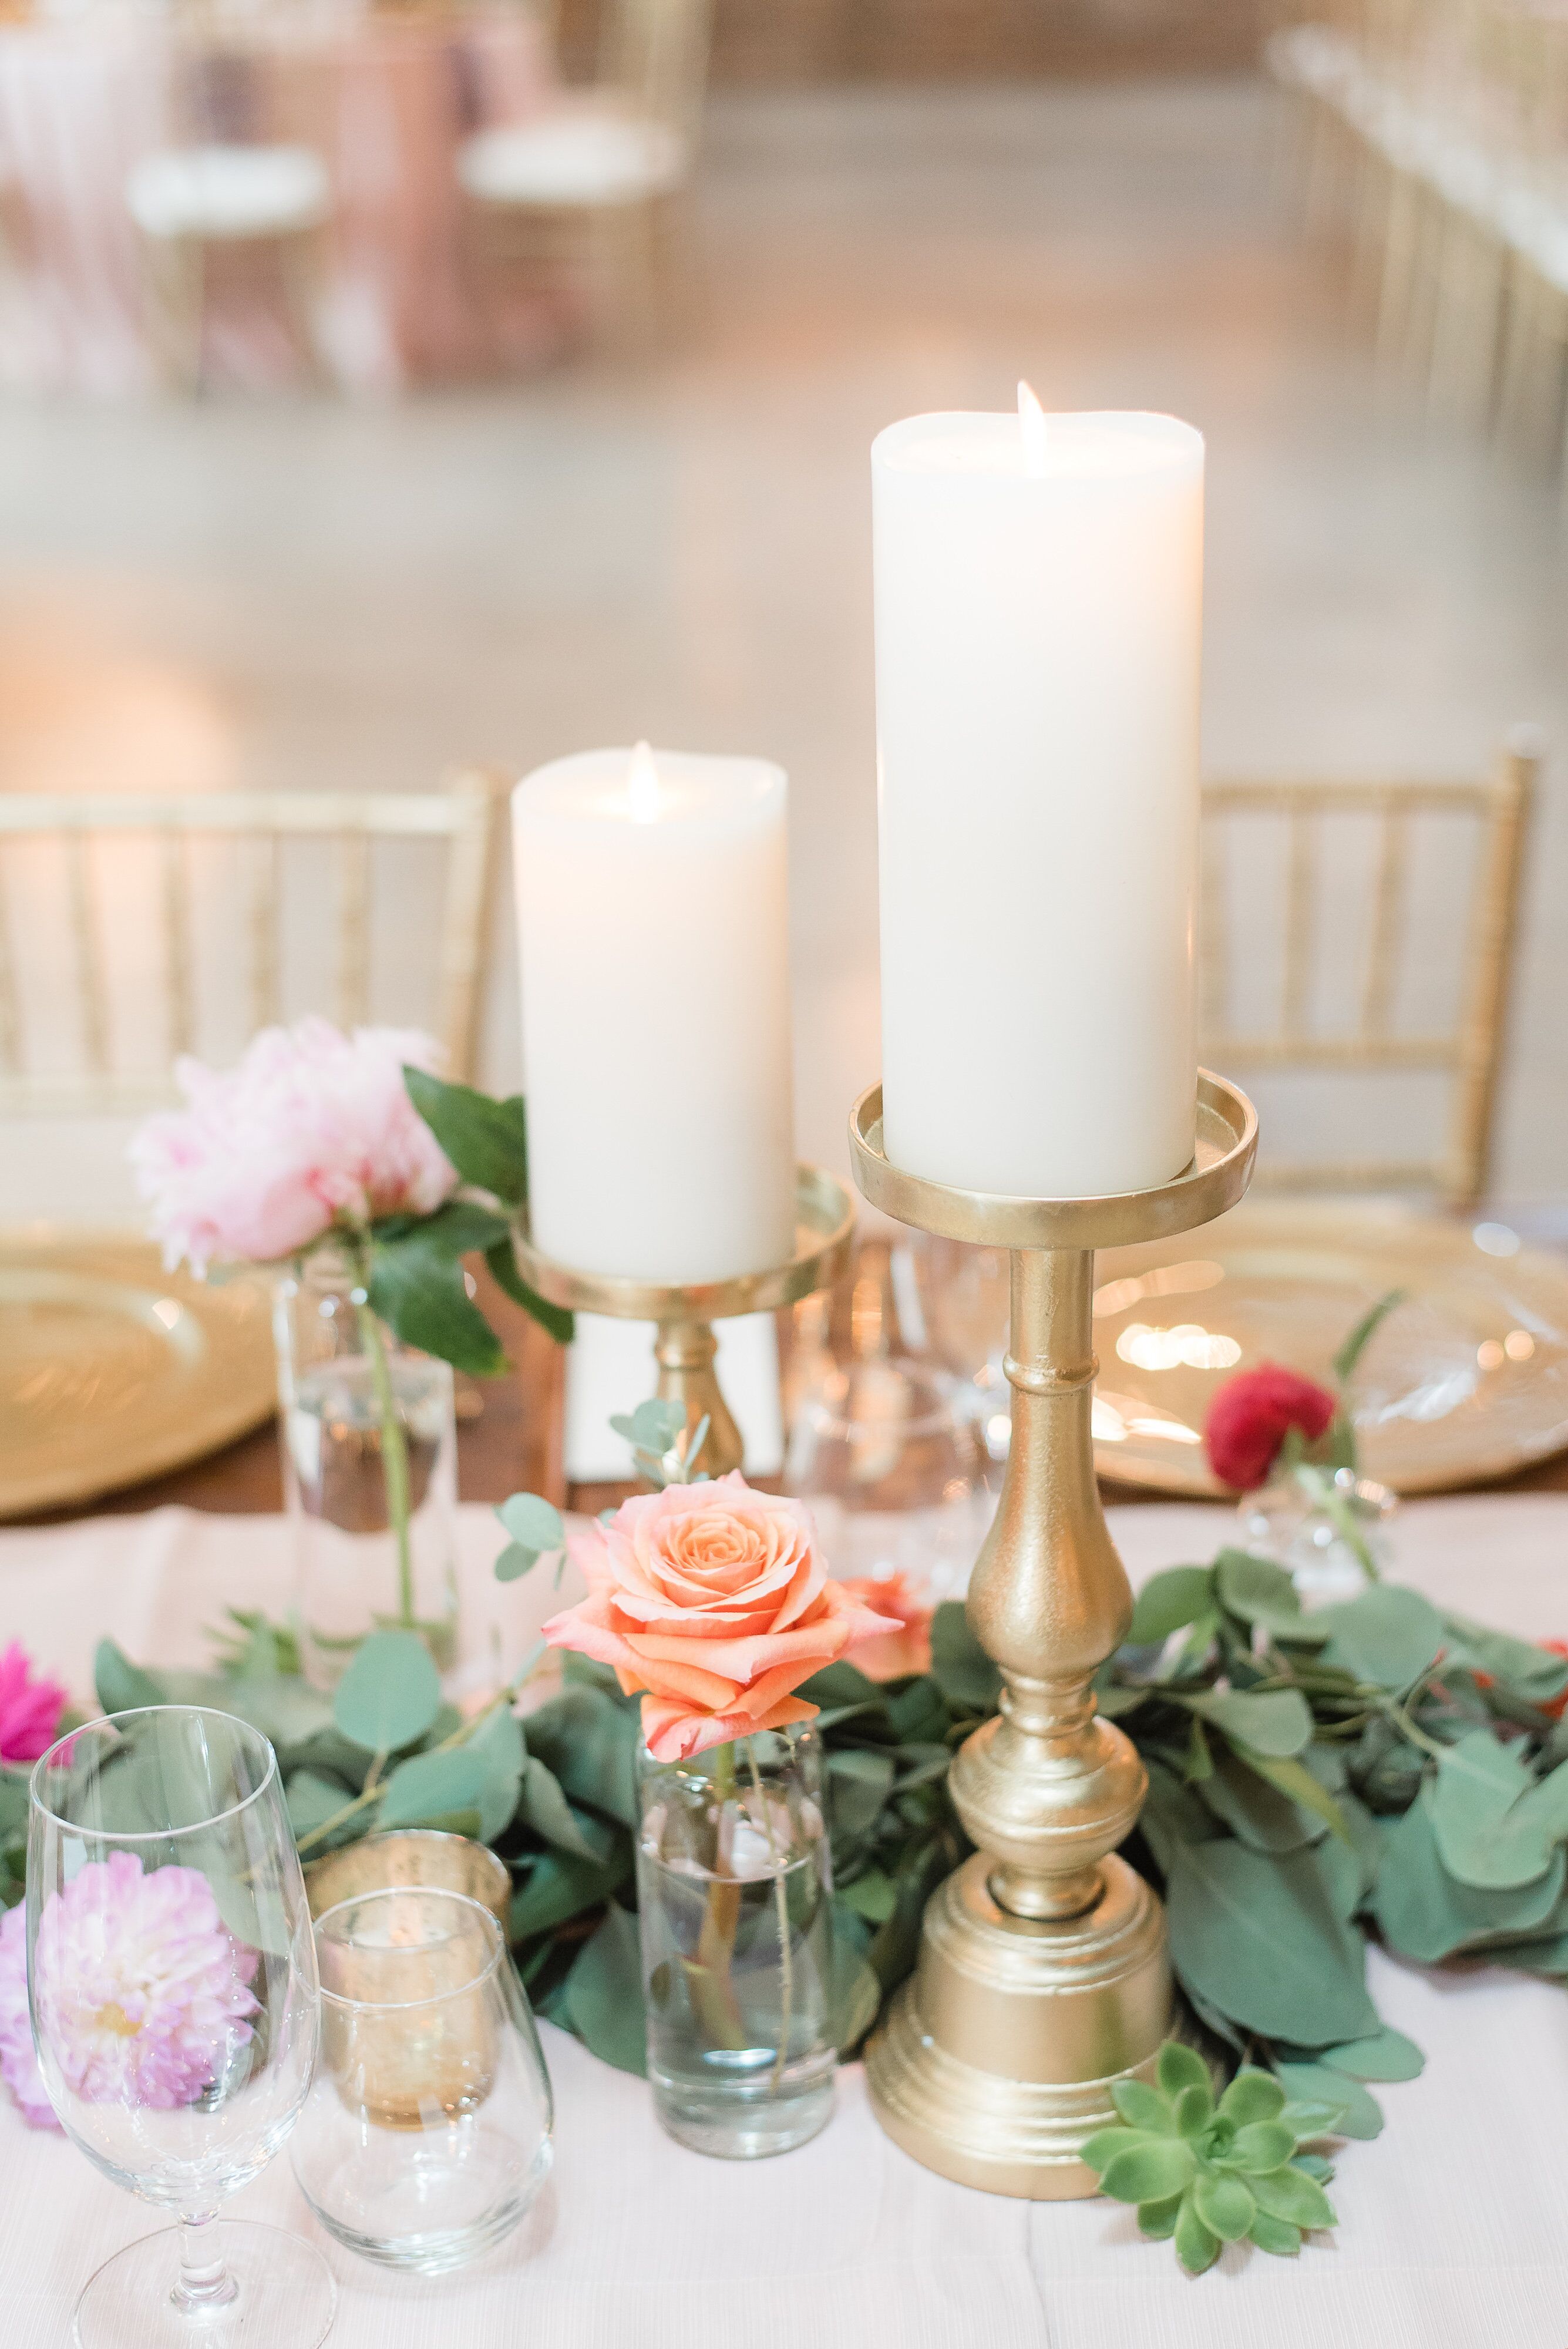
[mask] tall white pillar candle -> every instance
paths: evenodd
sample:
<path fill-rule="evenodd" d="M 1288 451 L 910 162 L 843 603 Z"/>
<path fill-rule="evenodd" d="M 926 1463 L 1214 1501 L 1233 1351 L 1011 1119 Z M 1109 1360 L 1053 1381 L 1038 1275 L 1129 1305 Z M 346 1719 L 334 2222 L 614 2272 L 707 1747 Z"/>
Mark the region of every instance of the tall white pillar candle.
<path fill-rule="evenodd" d="M 642 747 L 569 757 L 538 770 L 515 788 L 513 807 L 533 1237 L 543 1251 L 573 1269 L 671 1283 L 721 1279 L 788 1260 L 794 1237 L 784 773 L 762 761 L 649 752 Z"/>
<path fill-rule="evenodd" d="M 1203 444 L 1196 429 L 1166 417 L 1135 414 L 1040 415 L 1021 388 L 1021 414 L 942 414 L 909 419 L 880 433 L 873 455 L 885 1146 L 895 1164 L 958 1187 L 1023 1196 L 1088 1196 L 1154 1186 L 1180 1172 L 1194 1149 L 1194 983 Z"/>

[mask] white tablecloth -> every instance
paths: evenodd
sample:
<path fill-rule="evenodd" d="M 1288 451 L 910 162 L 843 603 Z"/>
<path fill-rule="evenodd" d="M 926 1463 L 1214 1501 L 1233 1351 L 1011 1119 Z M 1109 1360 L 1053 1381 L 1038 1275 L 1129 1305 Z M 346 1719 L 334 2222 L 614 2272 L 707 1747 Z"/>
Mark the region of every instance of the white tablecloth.
<path fill-rule="evenodd" d="M 1389 2120 L 1380 2140 L 1346 2147 L 1334 2191 L 1343 2220 L 1335 2239 L 1286 2262 L 1232 2247 L 1206 2279 L 1181 2278 L 1168 2246 L 1139 2242 L 1131 2212 L 1103 2203 L 1031 2206 L 946 2184 L 885 2140 L 870 2115 L 858 2066 L 842 2073 L 835 2119 L 808 2148 L 755 2168 L 703 2160 L 660 2136 L 643 2084 L 602 2066 L 564 2033 L 544 2032 L 558 2101 L 556 2176 L 523 2231 L 486 2265 L 440 2283 L 385 2276 L 325 2243 L 342 2287 L 335 2349 L 1562 2349 L 1568 2339 L 1568 2001 L 1557 1988 L 1485 1970 L 1426 1973 L 1372 1956 L 1372 1988 L 1382 2013 L 1428 2052 L 1419 2081 L 1378 2091 Z M 84 1691 L 95 1638 L 108 1630 L 135 1657 L 200 1662 L 202 1629 L 223 1601 L 284 1604 L 286 1545 L 279 1522 L 163 1513 L 0 1537 L 0 1642 L 14 1634 Z M 77 2289 L 98 2261 L 156 2223 L 60 2139 L 27 2130 L 8 2104 L 0 2112 L 0 2342 L 5 2349 L 61 2349 Z M 1417 1503 L 1400 1519 L 1398 1572 L 1436 1598 L 1525 1634 L 1568 1629 L 1568 1497 L 1540 1495 Z M 554 1595 L 524 1583 L 499 1592 L 486 1571 L 501 1536 L 486 1510 L 462 1512 L 472 1638 L 493 1620 L 515 1654 Z M 1167 1506 L 1116 1512 L 1116 1530 L 1134 1577 L 1212 1554 L 1227 1513 Z M 311 2233 L 285 2156 L 232 2209 Z"/>

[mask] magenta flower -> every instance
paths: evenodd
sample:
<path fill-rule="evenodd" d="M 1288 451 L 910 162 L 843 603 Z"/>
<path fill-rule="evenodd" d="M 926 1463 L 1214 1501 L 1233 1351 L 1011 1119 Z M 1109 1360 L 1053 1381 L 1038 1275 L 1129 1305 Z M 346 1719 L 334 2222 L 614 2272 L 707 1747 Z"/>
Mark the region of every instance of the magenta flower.
<path fill-rule="evenodd" d="M 43 1905 L 35 1954 L 35 1995 L 40 2038 L 70 2092 L 87 2101 L 168 2108 L 189 2103 L 213 2081 L 252 2034 L 248 2020 L 259 2004 L 248 1987 L 259 1961 L 256 1952 L 235 1940 L 223 1924 L 206 1878 L 195 1870 L 167 1865 L 144 1875 L 139 1856 L 116 1851 L 107 1862 L 89 1863 Z"/>
<path fill-rule="evenodd" d="M 176 1062 L 176 1075 L 189 1106 L 145 1119 L 130 1144 L 130 1159 L 170 1268 L 185 1258 L 198 1273 L 213 1260 L 267 1262 L 296 1255 L 340 1222 L 357 1224 L 391 1212 L 430 1213 L 452 1191 L 457 1174 L 408 1096 L 401 1072 L 406 1062 L 433 1071 L 442 1055 L 434 1040 L 418 1031 L 364 1028 L 347 1037 L 323 1019 L 307 1017 L 291 1029 L 271 1028 L 256 1035 L 234 1070 L 219 1073 L 187 1057 Z"/>
<path fill-rule="evenodd" d="M 20 1643 L 14 1640 L 0 1656 L 0 1763 L 32 1762 L 45 1754 L 57 1738 L 59 1717 L 67 1701 L 67 1691 L 51 1680 L 33 1677 L 30 1661 Z"/>
<path fill-rule="evenodd" d="M 60 2127 L 45 2087 L 35 2048 L 27 2000 L 25 1904 L 19 1903 L 0 1916 L 0 2076 L 31 2127 Z"/>

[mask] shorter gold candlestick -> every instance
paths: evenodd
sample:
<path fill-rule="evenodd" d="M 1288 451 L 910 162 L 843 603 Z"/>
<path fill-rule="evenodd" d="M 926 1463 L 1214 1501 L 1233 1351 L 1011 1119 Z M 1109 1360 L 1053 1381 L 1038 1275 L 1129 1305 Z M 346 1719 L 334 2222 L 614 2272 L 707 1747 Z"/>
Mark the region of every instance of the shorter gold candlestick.
<path fill-rule="evenodd" d="M 1096 1715 L 1091 1681 L 1127 1633 L 1132 1598 L 1101 1509 L 1091 1450 L 1093 1251 L 1184 1231 L 1215 1217 L 1244 1193 L 1256 1148 L 1255 1112 L 1233 1085 L 1199 1071 L 1195 1158 L 1179 1176 L 1149 1191 L 1080 1200 L 1024 1199 L 964 1192 L 904 1173 L 883 1152 L 879 1086 L 861 1096 L 849 1127 L 857 1179 L 872 1205 L 934 1234 L 1010 1250 L 1012 1437 L 1003 1493 L 971 1581 L 968 1619 L 1003 1677 L 1000 1712 L 968 1738 L 950 1769 L 952 1800 L 978 1851 L 935 1891 L 926 1908 L 918 1971 L 898 1993 L 866 2055 L 872 2104 L 888 2133 L 926 2166 L 959 2181 L 1028 2199 L 1075 2199 L 1098 2189 L 1078 2149 L 1094 2131 L 1116 2120 L 1109 2091 L 1117 2079 L 1148 2075 L 1172 2017 L 1164 1909 L 1148 1885 L 1115 1854 L 1139 1814 L 1147 1777 L 1131 1741 Z"/>
<path fill-rule="evenodd" d="M 713 1321 L 784 1307 L 834 1283 L 847 1265 L 855 1221 L 855 1203 L 845 1186 L 821 1169 L 803 1164 L 796 1169 L 796 1247 L 788 1263 L 724 1280 L 688 1284 L 665 1284 L 581 1272 L 541 1254 L 532 1240 L 525 1212 L 514 1223 L 514 1248 L 521 1278 L 549 1301 L 570 1309 L 655 1323 L 656 1394 L 682 1408 L 688 1441 L 704 1417 L 709 1425 L 695 1464 L 715 1477 L 742 1465 L 743 1442 L 718 1383 Z"/>

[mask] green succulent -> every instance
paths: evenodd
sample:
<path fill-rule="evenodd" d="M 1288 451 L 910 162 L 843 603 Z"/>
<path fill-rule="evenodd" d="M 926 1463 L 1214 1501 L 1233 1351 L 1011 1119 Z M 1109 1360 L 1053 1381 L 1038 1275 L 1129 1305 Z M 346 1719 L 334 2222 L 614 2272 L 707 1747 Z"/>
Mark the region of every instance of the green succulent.
<path fill-rule="evenodd" d="M 1213 2263 L 1224 2242 L 1247 2239 L 1265 2252 L 1288 2256 L 1299 2251 L 1303 2230 L 1333 2228 L 1338 2220 L 1323 2187 L 1334 2171 L 1324 2158 L 1298 2150 L 1302 2143 L 1329 2132 L 1341 2116 L 1334 2105 L 1290 2101 L 1275 2075 L 1251 2067 L 1239 2071 L 1216 2105 L 1209 2067 L 1194 2050 L 1172 2040 L 1160 2048 L 1156 2085 L 1135 2080 L 1116 2084 L 1111 2095 L 1125 2126 L 1100 2130 L 1083 2146 L 1082 2159 L 1099 2175 L 1102 2191 L 1114 2199 L 1136 2205 L 1141 2232 L 1154 2240 L 1173 2239 L 1179 2263 L 1195 2276 Z"/>

